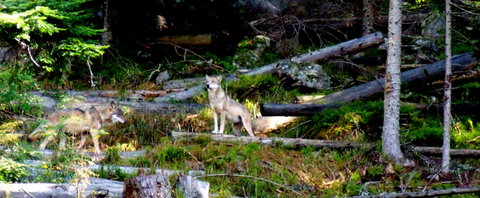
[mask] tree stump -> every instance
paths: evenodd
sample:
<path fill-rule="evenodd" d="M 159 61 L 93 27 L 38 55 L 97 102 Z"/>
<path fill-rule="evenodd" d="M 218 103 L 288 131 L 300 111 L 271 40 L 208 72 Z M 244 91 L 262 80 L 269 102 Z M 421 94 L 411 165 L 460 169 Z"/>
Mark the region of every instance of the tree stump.
<path fill-rule="evenodd" d="M 125 182 L 125 190 L 123 196 L 125 198 L 168 198 L 172 197 L 171 189 L 172 189 L 168 176 L 164 175 L 156 174 L 157 175 L 140 176 L 130 179 Z"/>

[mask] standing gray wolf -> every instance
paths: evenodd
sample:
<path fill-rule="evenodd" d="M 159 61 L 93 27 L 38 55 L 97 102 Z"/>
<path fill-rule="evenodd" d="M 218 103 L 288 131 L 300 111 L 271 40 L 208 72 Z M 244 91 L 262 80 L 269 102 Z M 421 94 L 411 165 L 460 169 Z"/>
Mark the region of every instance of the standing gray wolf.
<path fill-rule="evenodd" d="M 254 136 L 251 122 L 250 113 L 247 108 L 243 105 L 237 102 L 230 97 L 226 95 L 225 91 L 222 89 L 221 84 L 222 77 L 210 77 L 206 74 L 206 85 L 208 92 L 209 103 L 211 108 L 212 108 L 214 120 L 214 129 L 211 133 L 216 133 L 223 134 L 225 127 L 225 117 L 233 123 L 233 129 L 236 136 L 240 136 L 241 132 L 242 124 L 250 136 Z M 220 129 L 218 129 L 218 115 L 219 113 L 221 118 L 220 123 Z"/>
<path fill-rule="evenodd" d="M 46 125 L 40 126 L 29 135 L 28 138 L 33 141 L 38 139 L 47 132 L 55 134 L 55 128 L 74 136 L 79 135 L 81 136 L 81 140 L 78 149 L 82 148 L 86 140 L 89 132 L 92 137 L 96 153 L 100 153 L 98 138 L 99 134 L 99 129 L 107 123 L 124 123 L 126 120 L 119 106 L 112 101 L 110 105 L 98 106 L 92 106 L 89 108 L 84 110 L 79 108 L 55 111 L 48 116 Z M 40 144 L 39 149 L 45 149 L 49 142 L 55 138 L 55 135 L 50 135 Z M 61 136 L 59 148 L 61 149 L 65 149 L 66 137 Z"/>

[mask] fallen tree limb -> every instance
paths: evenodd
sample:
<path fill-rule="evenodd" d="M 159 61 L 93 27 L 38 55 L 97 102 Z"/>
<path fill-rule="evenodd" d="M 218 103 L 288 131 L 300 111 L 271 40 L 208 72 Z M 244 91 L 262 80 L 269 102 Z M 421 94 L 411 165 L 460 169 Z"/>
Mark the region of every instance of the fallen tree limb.
<path fill-rule="evenodd" d="M 187 139 L 192 139 L 203 136 L 208 136 L 212 138 L 212 140 L 220 142 L 234 142 L 243 144 L 250 143 L 256 143 L 269 145 L 273 146 L 277 145 L 281 145 L 293 148 L 301 148 L 309 146 L 315 148 L 321 148 L 325 147 L 337 149 L 346 148 L 361 148 L 370 149 L 374 147 L 374 144 L 369 143 L 353 142 L 349 142 L 326 140 L 305 139 L 295 138 L 282 138 L 274 137 L 270 138 L 256 137 L 244 136 L 222 135 L 216 135 L 204 133 L 196 133 L 176 132 L 172 132 L 172 140 Z M 451 149 L 450 154 L 453 157 L 471 157 L 476 158 L 480 157 L 480 150 L 468 149 Z M 441 154 L 441 147 L 414 147 L 414 151 L 427 155 L 434 155 Z"/>
<path fill-rule="evenodd" d="M 461 194 L 472 193 L 476 193 L 480 192 L 480 187 L 472 187 L 470 188 L 455 188 L 440 190 L 430 190 L 415 192 L 398 192 L 379 195 L 359 196 L 354 196 L 351 198 L 391 198 L 396 197 L 394 198 L 421 197 L 433 197 L 450 195 Z"/>
<path fill-rule="evenodd" d="M 355 39 L 348 41 L 332 46 L 324 48 L 308 53 L 297 56 L 292 58 L 291 61 L 298 63 L 309 62 L 314 62 L 324 60 L 329 58 L 333 56 L 339 56 L 343 55 L 369 47 L 383 42 L 383 35 L 379 32 L 369 34 L 360 38 Z"/>

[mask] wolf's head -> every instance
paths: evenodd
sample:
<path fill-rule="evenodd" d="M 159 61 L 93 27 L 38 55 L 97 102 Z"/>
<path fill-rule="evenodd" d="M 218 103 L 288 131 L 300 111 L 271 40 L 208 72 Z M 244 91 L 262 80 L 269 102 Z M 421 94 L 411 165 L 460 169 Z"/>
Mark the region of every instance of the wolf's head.
<path fill-rule="evenodd" d="M 119 105 L 112 101 L 109 106 L 102 111 L 99 112 L 101 113 L 103 119 L 109 120 L 113 123 L 124 123 L 126 122 L 126 118 L 123 113 Z"/>
<path fill-rule="evenodd" d="M 206 76 L 206 85 L 207 89 L 211 90 L 215 90 L 221 86 L 222 77 L 221 76 L 215 77 L 211 77 L 207 75 Z"/>

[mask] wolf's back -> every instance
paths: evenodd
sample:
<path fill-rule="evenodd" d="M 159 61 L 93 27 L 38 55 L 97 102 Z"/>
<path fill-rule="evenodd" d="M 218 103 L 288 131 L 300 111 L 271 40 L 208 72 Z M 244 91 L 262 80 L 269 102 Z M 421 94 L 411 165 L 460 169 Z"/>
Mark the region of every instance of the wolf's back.
<path fill-rule="evenodd" d="M 84 111 L 76 109 L 72 109 L 68 110 L 62 110 L 54 112 L 48 116 L 46 125 L 45 123 L 39 126 L 28 136 L 29 140 L 33 141 L 37 140 L 41 138 L 43 134 L 52 129 L 48 128 L 54 126 L 61 124 L 66 120 L 64 119 L 68 119 L 72 117 L 77 117 L 82 118 L 82 122 L 84 120 L 85 116 L 86 116 Z M 70 132 L 68 124 L 66 130 Z"/>

